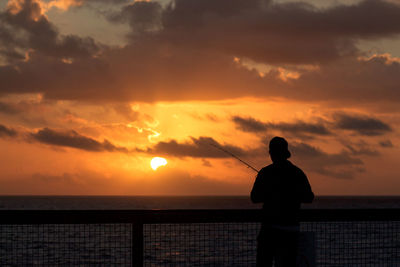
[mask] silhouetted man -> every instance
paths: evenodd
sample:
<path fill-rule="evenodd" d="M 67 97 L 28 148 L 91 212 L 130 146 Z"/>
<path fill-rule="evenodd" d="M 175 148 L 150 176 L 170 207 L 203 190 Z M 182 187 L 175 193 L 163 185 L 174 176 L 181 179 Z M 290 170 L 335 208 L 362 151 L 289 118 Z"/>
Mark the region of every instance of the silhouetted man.
<path fill-rule="evenodd" d="M 299 228 L 298 213 L 302 202 L 307 203 L 312 202 L 314 196 L 307 178 L 301 169 L 292 164 L 288 159 L 291 155 L 288 149 L 288 142 L 283 138 L 279 137 L 275 137 L 271 139 L 269 146 L 269 153 L 273 163 L 261 169 L 258 174 L 251 192 L 251 200 L 255 203 L 263 203 L 263 216 L 261 229 L 257 239 L 258 243 L 257 248 L 257 266 L 271 266 L 274 260 L 276 266 L 292 267 L 296 266 L 296 259 L 298 243 Z"/>

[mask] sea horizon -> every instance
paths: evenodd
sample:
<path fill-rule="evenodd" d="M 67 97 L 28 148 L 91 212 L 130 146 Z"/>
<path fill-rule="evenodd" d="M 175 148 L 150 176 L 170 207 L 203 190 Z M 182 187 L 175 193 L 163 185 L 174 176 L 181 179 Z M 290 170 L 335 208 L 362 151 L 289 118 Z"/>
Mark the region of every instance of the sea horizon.
<path fill-rule="evenodd" d="M 70 209 L 74 210 L 97 209 L 115 209 L 119 210 L 124 209 L 130 210 L 163 209 L 259 209 L 263 205 L 252 203 L 249 196 L 244 195 L 218 196 L 213 196 L 209 195 L 203 196 L 183 196 L 159 195 L 157 196 L 145 195 L 45 195 L 0 195 L 0 209 L 5 210 L 32 210 L 36 209 L 55 210 L 65 210 Z M 337 196 L 318 196 L 318 194 L 312 204 L 302 204 L 302 208 L 307 209 L 359 209 L 368 208 L 372 209 L 377 208 L 400 208 L 400 196 L 371 196 L 359 195 L 351 196 L 347 195 Z"/>

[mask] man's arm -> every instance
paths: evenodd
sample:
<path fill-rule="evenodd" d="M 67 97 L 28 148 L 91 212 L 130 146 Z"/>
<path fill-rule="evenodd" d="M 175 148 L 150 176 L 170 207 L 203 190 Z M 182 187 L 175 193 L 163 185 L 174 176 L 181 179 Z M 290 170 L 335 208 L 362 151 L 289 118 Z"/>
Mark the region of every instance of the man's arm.
<path fill-rule="evenodd" d="M 313 193 L 309 182 L 307 177 L 304 173 L 304 172 L 299 169 L 300 173 L 301 181 L 302 181 L 301 188 L 301 190 L 302 188 L 300 197 L 302 203 L 310 203 L 313 201 L 314 197 L 314 193 Z"/>
<path fill-rule="evenodd" d="M 253 203 L 260 203 L 265 201 L 264 186 L 264 182 L 265 182 L 262 176 L 263 176 L 264 171 L 262 169 L 257 175 L 256 179 L 253 186 L 250 196 Z"/>

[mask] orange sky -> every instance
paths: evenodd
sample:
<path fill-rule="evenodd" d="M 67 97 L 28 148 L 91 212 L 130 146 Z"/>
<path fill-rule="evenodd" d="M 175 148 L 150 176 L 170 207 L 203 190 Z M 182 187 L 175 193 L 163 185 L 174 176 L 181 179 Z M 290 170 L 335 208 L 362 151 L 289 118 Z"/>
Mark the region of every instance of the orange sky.
<path fill-rule="evenodd" d="M 262 0 L 204 1 L 190 0 L 137 2 L 125 0 L 82 0 L 68 1 L 10 0 L 0 6 L 0 194 L 110 195 L 247 195 L 256 176 L 253 171 L 209 144 L 217 144 L 235 153 L 258 169 L 270 163 L 267 146 L 269 139 L 276 135 L 285 137 L 289 142 L 293 162 L 305 171 L 316 195 L 399 195 L 400 189 L 398 160 L 400 153 L 399 149 L 400 51 L 400 2 L 383 0 L 349 1 L 310 1 L 302 2 Z M 156 156 L 167 158 L 168 164 L 154 171 L 149 161 Z M 376 19 L 370 20 L 372 11 Z"/>

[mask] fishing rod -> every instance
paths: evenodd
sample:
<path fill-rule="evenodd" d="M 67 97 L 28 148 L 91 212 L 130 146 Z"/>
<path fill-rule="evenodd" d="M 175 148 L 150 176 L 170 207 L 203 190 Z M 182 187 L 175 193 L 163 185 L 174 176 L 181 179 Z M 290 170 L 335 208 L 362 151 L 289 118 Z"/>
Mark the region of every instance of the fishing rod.
<path fill-rule="evenodd" d="M 210 143 L 210 145 L 226 153 L 227 154 L 228 154 L 236 159 L 247 166 L 249 168 L 253 170 L 258 173 L 259 171 L 249 164 L 241 159 L 237 156 L 229 151 L 228 151 L 225 149 L 215 144 Z"/>

